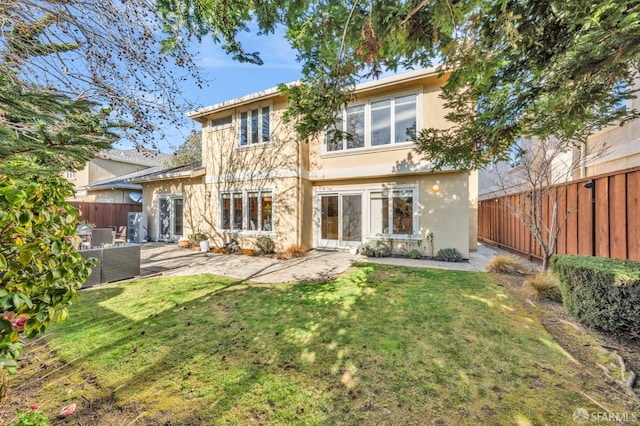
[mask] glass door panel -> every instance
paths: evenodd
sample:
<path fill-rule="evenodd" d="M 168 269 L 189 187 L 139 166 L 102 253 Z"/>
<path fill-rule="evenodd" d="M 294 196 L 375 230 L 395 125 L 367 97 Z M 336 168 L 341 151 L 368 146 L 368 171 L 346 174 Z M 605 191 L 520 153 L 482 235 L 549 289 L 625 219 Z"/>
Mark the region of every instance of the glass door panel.
<path fill-rule="evenodd" d="M 173 199 L 173 203 L 174 225 L 173 236 L 179 238 L 184 236 L 183 216 L 184 206 L 184 199 L 180 198 Z"/>
<path fill-rule="evenodd" d="M 170 207 L 171 205 L 170 198 L 160 198 L 158 207 L 159 229 L 159 239 L 164 240 L 169 239 L 170 235 L 171 225 L 171 211 Z"/>
<path fill-rule="evenodd" d="M 339 237 L 338 232 L 339 219 L 338 214 L 339 210 L 338 205 L 338 196 L 336 195 L 321 196 L 321 240 L 333 240 L 337 241 Z"/>
<path fill-rule="evenodd" d="M 362 195 L 358 194 L 356 195 L 342 195 L 342 219 L 342 225 L 341 227 L 342 233 L 341 237 L 342 245 L 351 245 L 348 243 L 360 243 L 362 239 Z"/>

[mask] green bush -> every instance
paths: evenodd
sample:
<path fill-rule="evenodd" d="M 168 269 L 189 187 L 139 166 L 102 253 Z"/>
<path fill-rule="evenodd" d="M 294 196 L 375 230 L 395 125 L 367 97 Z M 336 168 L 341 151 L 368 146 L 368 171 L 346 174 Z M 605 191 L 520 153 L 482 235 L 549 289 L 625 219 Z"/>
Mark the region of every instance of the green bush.
<path fill-rule="evenodd" d="M 358 253 L 364 255 L 368 257 L 387 257 L 391 256 L 392 252 L 390 246 L 384 242 L 380 240 L 376 240 L 363 244 L 358 247 Z"/>
<path fill-rule="evenodd" d="M 416 249 L 414 249 L 409 253 L 409 257 L 412 259 L 421 259 L 422 256 L 420 251 Z"/>
<path fill-rule="evenodd" d="M 440 261 L 451 262 L 460 262 L 464 260 L 463 256 L 461 254 L 457 249 L 453 248 L 445 248 L 439 250 L 436 256 L 436 260 Z"/>
<path fill-rule="evenodd" d="M 256 239 L 256 245 L 260 251 L 264 254 L 268 254 L 276 252 L 275 251 L 275 244 L 271 238 L 265 236 L 261 236 Z"/>
<path fill-rule="evenodd" d="M 58 175 L 49 176 L 36 165 L 23 162 L 0 163 L 0 169 L 9 163 L 9 168 L 24 169 L 23 175 L 19 177 L 0 175 L 0 368 L 11 374 L 16 374 L 16 361 L 23 346 L 21 335 L 32 338 L 44 332 L 53 321 L 63 321 L 68 315 L 68 307 L 79 298 L 79 289 L 89 275 L 92 262 L 84 260 L 74 247 L 78 210 L 64 200 L 74 194 L 71 185 Z"/>
<path fill-rule="evenodd" d="M 204 233 L 200 232 L 195 232 L 197 233 L 190 234 L 188 237 L 189 242 L 192 244 L 197 244 L 201 242 L 202 241 L 207 241 L 208 239 L 208 235 Z"/>
<path fill-rule="evenodd" d="M 559 276 L 563 302 L 566 310 L 569 314 L 588 326 L 611 332 L 625 332 L 640 335 L 640 263 L 615 259 L 569 255 L 556 255 L 551 260 L 551 268 Z"/>
<path fill-rule="evenodd" d="M 21 410 L 16 413 L 17 421 L 12 422 L 10 426 L 46 426 L 51 425 L 46 415 L 40 411 L 35 405 L 31 411 L 27 411 Z"/>

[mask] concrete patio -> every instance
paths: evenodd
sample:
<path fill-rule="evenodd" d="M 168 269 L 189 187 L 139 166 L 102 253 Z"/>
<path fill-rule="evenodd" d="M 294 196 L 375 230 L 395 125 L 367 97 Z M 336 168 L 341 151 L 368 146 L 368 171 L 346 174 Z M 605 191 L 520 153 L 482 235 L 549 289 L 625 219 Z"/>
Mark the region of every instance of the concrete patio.
<path fill-rule="evenodd" d="M 394 257 L 384 258 L 370 258 L 359 255 L 353 255 L 346 251 L 333 251 L 311 250 L 306 257 L 288 260 L 281 260 L 269 257 L 236 255 L 228 255 L 196 252 L 188 249 L 179 249 L 175 243 L 147 243 L 141 246 L 141 276 L 161 275 L 180 276 L 208 273 L 243 280 L 265 283 L 277 283 L 307 280 L 320 280 L 334 278 L 340 275 L 355 262 L 367 262 L 401 266 L 470 271 L 484 271 L 487 262 L 498 252 L 492 248 L 479 243 L 477 251 L 471 253 L 469 261 L 457 263 L 444 262 L 422 259 L 418 260 L 414 259 Z"/>

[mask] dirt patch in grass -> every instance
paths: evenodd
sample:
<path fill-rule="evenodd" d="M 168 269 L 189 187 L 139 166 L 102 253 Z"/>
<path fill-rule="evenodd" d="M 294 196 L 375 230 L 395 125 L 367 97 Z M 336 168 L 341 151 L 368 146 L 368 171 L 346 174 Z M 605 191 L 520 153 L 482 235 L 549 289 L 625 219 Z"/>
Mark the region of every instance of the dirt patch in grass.
<path fill-rule="evenodd" d="M 614 401 L 619 401 L 629 408 L 631 412 L 640 410 L 640 337 L 625 335 L 614 335 L 587 328 L 568 315 L 564 309 L 562 303 L 544 299 L 533 298 L 529 290 L 522 286 L 527 277 L 493 274 L 494 280 L 507 291 L 511 298 L 518 302 L 525 310 L 536 317 L 547 331 L 574 359 L 585 367 L 581 372 L 585 380 L 595 380 L 602 381 L 606 388 L 602 390 Z M 638 375 L 634 389 L 630 390 L 624 386 L 621 375 L 621 359 L 624 364 L 627 378 L 630 370 Z"/>

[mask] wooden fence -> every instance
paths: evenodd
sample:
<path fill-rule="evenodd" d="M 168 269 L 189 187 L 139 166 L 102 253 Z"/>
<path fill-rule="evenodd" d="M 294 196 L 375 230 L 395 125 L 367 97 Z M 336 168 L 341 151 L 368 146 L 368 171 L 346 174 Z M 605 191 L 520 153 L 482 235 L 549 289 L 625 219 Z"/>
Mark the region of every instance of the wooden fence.
<path fill-rule="evenodd" d="M 558 217 L 566 222 L 558 237 L 556 254 L 576 254 L 636 260 L 640 262 L 640 167 L 611 174 L 582 179 L 552 188 L 558 199 Z M 517 206 L 528 193 L 519 193 L 480 201 L 478 211 L 478 239 L 521 253 L 531 259 L 541 258 L 542 252 L 539 245 L 530 232 L 511 212 L 507 205 Z M 548 199 L 542 203 L 543 217 L 548 225 L 552 210 Z"/>
<path fill-rule="evenodd" d="M 98 228 L 127 226 L 128 212 L 142 212 L 142 204 L 132 203 L 108 203 L 86 202 L 71 201 L 70 204 L 77 208 L 81 211 L 80 221 L 86 221 L 94 224 Z"/>

